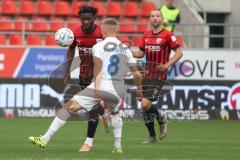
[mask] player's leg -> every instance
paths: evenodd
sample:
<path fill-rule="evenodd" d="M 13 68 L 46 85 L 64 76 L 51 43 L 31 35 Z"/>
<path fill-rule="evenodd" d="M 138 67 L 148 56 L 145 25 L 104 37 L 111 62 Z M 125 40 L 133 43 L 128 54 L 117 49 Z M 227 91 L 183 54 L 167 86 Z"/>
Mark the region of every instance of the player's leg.
<path fill-rule="evenodd" d="M 29 137 L 29 140 L 34 144 L 36 144 L 41 147 L 45 148 L 47 145 L 47 144 L 52 137 L 61 127 L 65 125 L 66 121 L 71 117 L 74 112 L 82 108 L 77 102 L 71 100 L 64 104 L 64 105 L 59 111 L 54 119 L 46 132 L 43 136 L 37 137 Z"/>
<path fill-rule="evenodd" d="M 122 153 L 121 139 L 122 135 L 122 128 L 123 124 L 122 117 L 119 115 L 118 108 L 120 105 L 122 101 L 122 96 L 124 92 L 125 94 L 125 89 L 121 82 L 115 86 L 118 86 L 119 90 L 110 90 L 107 92 L 101 92 L 101 94 L 100 94 L 104 101 L 108 103 L 108 106 L 111 111 L 110 120 L 111 120 L 111 124 L 113 129 L 114 139 L 113 153 Z M 108 84 L 107 82 L 106 84 Z"/>
<path fill-rule="evenodd" d="M 153 104 L 154 108 L 156 108 L 156 115 L 155 117 L 159 124 L 159 131 L 160 129 L 159 139 L 162 140 L 167 136 L 167 125 L 168 123 L 166 114 L 157 110 L 157 101 L 154 102 L 156 102 L 154 106 Z M 160 95 L 161 93 L 162 92 L 167 92 L 162 90 L 163 85 L 164 87 L 165 81 L 161 81 L 164 83 L 157 88 L 157 89 Z"/>
<path fill-rule="evenodd" d="M 163 112 L 159 112 L 156 118 L 157 118 L 159 125 L 160 132 L 159 137 L 160 140 L 162 140 L 167 136 L 167 132 L 168 122 L 167 117 Z"/>
<path fill-rule="evenodd" d="M 149 133 L 149 138 L 145 141 L 142 143 L 152 143 L 156 142 L 156 136 L 154 128 L 154 119 L 155 117 L 160 125 L 160 134 L 159 136 L 160 140 L 161 140 L 166 137 L 167 129 L 167 119 L 165 115 L 166 114 L 159 113 L 157 107 L 152 103 L 157 101 L 159 94 L 162 88 L 165 83 L 165 81 L 161 81 L 153 79 L 154 80 L 149 80 L 146 82 L 144 82 L 146 86 L 146 87 L 143 88 L 143 97 L 145 97 L 142 101 L 141 106 L 145 116 L 143 117 L 144 119 L 145 125 L 147 126 Z"/>
<path fill-rule="evenodd" d="M 122 134 L 122 130 L 123 122 L 121 117 L 118 112 L 115 112 L 113 111 L 110 116 L 111 122 L 111 124 L 113 128 L 114 138 L 115 139 L 114 144 L 113 153 L 122 153 L 121 140 Z"/>
<path fill-rule="evenodd" d="M 103 101 L 100 103 L 101 105 L 102 106 L 98 108 L 99 118 L 103 124 L 104 128 L 106 133 L 110 133 L 109 118 L 110 112 L 110 108 L 108 103 L 104 101 Z"/>
<path fill-rule="evenodd" d="M 143 118 L 145 125 L 147 128 L 149 133 L 149 137 L 144 141 L 141 143 L 155 143 L 156 141 L 156 135 L 154 127 L 154 117 L 156 113 L 156 108 L 152 106 L 152 102 L 149 100 L 145 98 L 143 98 L 141 102 L 141 106 L 143 113 Z"/>
<path fill-rule="evenodd" d="M 95 134 L 99 121 L 98 117 L 99 113 L 98 109 L 100 104 L 97 104 L 97 106 L 95 106 L 93 110 L 89 111 L 88 115 L 89 115 L 88 119 L 87 136 L 86 140 L 85 141 L 80 150 L 80 152 L 85 152 L 90 151 L 92 147 L 93 141 Z"/>

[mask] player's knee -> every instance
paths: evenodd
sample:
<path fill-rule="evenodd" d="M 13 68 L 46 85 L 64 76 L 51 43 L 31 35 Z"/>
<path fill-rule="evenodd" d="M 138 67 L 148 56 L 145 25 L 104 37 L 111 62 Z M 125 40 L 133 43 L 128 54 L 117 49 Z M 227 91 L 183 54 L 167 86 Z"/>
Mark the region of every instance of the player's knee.
<path fill-rule="evenodd" d="M 98 114 L 102 116 L 104 113 L 104 108 L 101 106 L 103 105 L 99 105 L 98 109 L 97 107 L 98 113 Z"/>
<path fill-rule="evenodd" d="M 98 119 L 98 110 L 96 109 L 92 109 L 94 110 L 89 111 L 88 115 L 89 117 L 89 119 Z"/>
<path fill-rule="evenodd" d="M 78 103 L 74 102 L 72 102 L 71 105 L 69 105 L 68 109 L 70 113 L 74 114 L 76 112 L 81 109 L 81 107 Z"/>
<path fill-rule="evenodd" d="M 115 114 L 117 115 L 112 115 L 110 116 L 111 120 L 112 127 L 115 128 L 122 128 L 123 123 L 122 119 L 119 114 Z"/>
<path fill-rule="evenodd" d="M 141 107 L 142 111 L 146 112 L 151 106 L 152 105 L 151 101 L 150 101 L 145 98 L 143 98 L 141 102 Z"/>

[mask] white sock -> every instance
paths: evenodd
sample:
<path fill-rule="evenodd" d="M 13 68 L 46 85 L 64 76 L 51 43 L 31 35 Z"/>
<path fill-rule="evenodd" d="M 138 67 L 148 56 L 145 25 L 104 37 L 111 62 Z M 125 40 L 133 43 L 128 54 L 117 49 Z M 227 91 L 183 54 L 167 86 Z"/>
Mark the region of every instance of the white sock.
<path fill-rule="evenodd" d="M 89 145 L 90 146 L 92 146 L 93 140 L 93 138 L 91 138 L 87 137 L 85 141 L 85 143 Z"/>
<path fill-rule="evenodd" d="M 116 148 L 121 148 L 121 139 L 122 129 L 123 123 L 122 119 L 119 114 L 115 115 L 112 115 L 110 116 L 113 129 L 113 131 L 115 139 L 115 144 L 114 144 Z"/>
<path fill-rule="evenodd" d="M 121 148 L 121 137 L 115 137 L 115 141 L 114 146 L 117 148 Z"/>
<path fill-rule="evenodd" d="M 47 131 L 42 137 L 44 140 L 48 142 L 55 133 L 67 122 L 60 119 L 57 117 L 55 117 L 53 121 Z"/>

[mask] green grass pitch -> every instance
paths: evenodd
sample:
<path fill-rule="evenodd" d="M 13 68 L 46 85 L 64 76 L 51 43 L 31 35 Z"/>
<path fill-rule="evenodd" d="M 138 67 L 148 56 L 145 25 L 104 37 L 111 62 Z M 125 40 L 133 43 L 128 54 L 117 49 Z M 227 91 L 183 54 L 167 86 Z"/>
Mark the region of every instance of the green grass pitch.
<path fill-rule="evenodd" d="M 47 149 L 42 149 L 29 143 L 28 136 L 37 136 L 45 132 L 52 120 L 53 119 L 16 118 L 12 119 L 0 119 L 0 160 L 35 160 L 39 159 L 50 160 L 57 159 L 55 160 L 100 159 L 148 159 L 171 160 L 240 160 L 240 121 L 173 121 L 169 123 L 168 135 L 166 139 L 155 144 L 141 144 L 141 141 L 147 136 L 147 132 L 143 123 L 139 121 L 125 121 L 124 123 L 122 145 L 123 143 L 123 154 L 119 155 L 112 154 L 113 135 L 104 133 L 103 127 L 99 124 L 95 138 L 93 151 L 88 153 L 79 153 L 78 151 L 82 143 L 84 142 L 86 133 L 86 122 L 80 121 L 70 121 L 55 135 L 48 145 Z M 158 135 L 157 123 L 155 127 Z"/>

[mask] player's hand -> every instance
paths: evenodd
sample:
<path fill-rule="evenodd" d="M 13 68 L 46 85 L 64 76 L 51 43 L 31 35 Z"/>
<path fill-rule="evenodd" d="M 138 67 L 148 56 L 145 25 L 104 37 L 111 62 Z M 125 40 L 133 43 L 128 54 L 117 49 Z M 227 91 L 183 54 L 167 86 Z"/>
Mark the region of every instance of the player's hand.
<path fill-rule="evenodd" d="M 66 85 L 71 79 L 70 74 L 67 73 L 64 78 L 64 85 Z"/>
<path fill-rule="evenodd" d="M 166 64 L 163 65 L 161 64 L 157 66 L 158 70 L 163 71 L 164 71 L 168 70 L 169 66 Z"/>
<path fill-rule="evenodd" d="M 140 101 L 141 101 L 143 96 L 142 91 L 137 91 L 136 94 L 136 99 Z"/>

